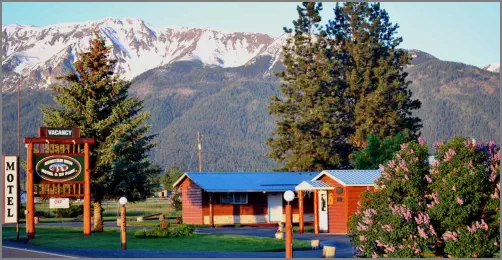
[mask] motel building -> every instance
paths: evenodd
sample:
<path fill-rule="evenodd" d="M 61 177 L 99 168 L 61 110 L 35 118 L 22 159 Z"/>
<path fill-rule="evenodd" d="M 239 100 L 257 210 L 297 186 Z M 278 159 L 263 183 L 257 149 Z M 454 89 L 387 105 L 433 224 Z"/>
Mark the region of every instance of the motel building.
<path fill-rule="evenodd" d="M 182 214 L 183 222 L 187 224 L 222 225 L 242 224 L 247 225 L 264 225 L 285 222 L 285 206 L 287 202 L 283 198 L 283 193 L 288 190 L 296 191 L 296 198 L 292 201 L 293 213 L 293 223 L 297 223 L 301 226 L 313 226 L 316 233 L 348 234 L 348 219 L 357 209 L 357 204 L 363 192 L 367 190 L 373 191 L 376 179 L 380 176 L 380 170 L 326 170 L 321 172 L 188 172 L 183 175 L 172 185 L 176 188 L 180 188 L 182 195 Z"/>

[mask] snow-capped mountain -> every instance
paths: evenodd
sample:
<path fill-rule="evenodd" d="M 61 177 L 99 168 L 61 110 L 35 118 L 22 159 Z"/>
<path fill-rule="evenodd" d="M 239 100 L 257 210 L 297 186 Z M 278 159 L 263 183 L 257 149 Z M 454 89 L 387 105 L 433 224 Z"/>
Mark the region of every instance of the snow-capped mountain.
<path fill-rule="evenodd" d="M 45 88 L 65 73 L 73 69 L 72 64 L 76 58 L 76 54 L 88 48 L 93 31 L 98 30 L 105 38 L 108 45 L 113 47 L 112 56 L 118 60 L 115 70 L 126 79 L 131 79 L 147 70 L 181 60 L 199 60 L 208 66 L 237 67 L 253 61 L 258 56 L 272 56 L 270 67 L 280 60 L 281 48 L 285 37 L 275 38 L 269 35 L 258 33 L 228 32 L 212 28 L 162 27 L 154 27 L 140 19 L 130 18 L 122 19 L 106 18 L 102 20 L 82 23 L 69 23 L 52 25 L 41 27 L 14 24 L 2 26 L 2 36 L 3 59 L 2 67 L 4 74 L 2 92 L 14 88 L 19 81 L 23 88 Z"/>
<path fill-rule="evenodd" d="M 500 63 L 491 63 L 493 64 L 489 64 L 482 69 L 493 72 L 500 72 Z"/>

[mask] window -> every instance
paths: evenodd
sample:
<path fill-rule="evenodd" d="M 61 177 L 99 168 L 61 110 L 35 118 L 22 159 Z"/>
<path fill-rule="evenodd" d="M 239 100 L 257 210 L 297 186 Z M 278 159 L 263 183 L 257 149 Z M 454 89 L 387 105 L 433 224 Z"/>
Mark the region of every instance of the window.
<path fill-rule="evenodd" d="M 221 200 L 220 198 L 221 204 L 247 204 L 248 202 L 248 198 L 247 193 L 235 193 L 231 192 L 229 193 L 221 193 Z"/>

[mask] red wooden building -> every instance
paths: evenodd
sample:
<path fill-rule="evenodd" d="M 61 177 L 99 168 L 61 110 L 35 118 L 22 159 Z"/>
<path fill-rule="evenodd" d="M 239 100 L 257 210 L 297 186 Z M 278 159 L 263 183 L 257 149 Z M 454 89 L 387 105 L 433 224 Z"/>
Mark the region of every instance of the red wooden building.
<path fill-rule="evenodd" d="M 324 232 L 336 234 L 348 234 L 348 220 L 353 213 L 356 212 L 358 202 L 363 192 L 367 190 L 373 191 L 375 186 L 375 181 L 380 175 L 380 170 L 324 170 L 310 181 L 305 181 L 296 186 L 295 189 L 298 193 L 298 197 L 300 201 L 305 200 L 302 204 L 314 203 L 314 220 L 315 233 Z M 314 193 L 313 202 L 310 198 L 305 199 L 305 193 Z M 301 219 L 300 220 L 300 227 L 303 226 Z"/>
<path fill-rule="evenodd" d="M 287 190 L 294 190 L 295 186 L 303 181 L 311 179 L 319 173 L 315 172 L 201 172 L 187 172 L 172 185 L 181 189 L 182 197 L 182 217 L 184 223 L 191 224 L 223 225 L 240 224 L 257 224 L 285 222 L 284 206 L 286 202 L 283 198 L 283 193 Z M 313 222 L 313 204 L 304 207 L 304 221 Z M 298 200 L 296 199 L 292 202 L 293 206 L 293 222 L 299 222 Z"/>
<path fill-rule="evenodd" d="M 285 217 L 283 193 L 287 190 L 296 190 L 298 194 L 293 203 L 293 222 L 299 224 L 302 230 L 306 222 L 314 225 L 316 233 L 321 232 L 338 233 L 343 234 L 347 233 L 347 220 L 356 209 L 359 198 L 364 190 L 372 190 L 376 179 L 380 174 L 379 170 L 335 170 L 318 173 L 308 172 L 254 172 L 250 173 L 236 172 L 230 173 L 226 172 L 186 172 L 173 186 L 181 189 L 182 195 L 182 215 L 184 223 L 191 224 L 223 225 L 240 224 L 256 224 L 285 222 Z"/>

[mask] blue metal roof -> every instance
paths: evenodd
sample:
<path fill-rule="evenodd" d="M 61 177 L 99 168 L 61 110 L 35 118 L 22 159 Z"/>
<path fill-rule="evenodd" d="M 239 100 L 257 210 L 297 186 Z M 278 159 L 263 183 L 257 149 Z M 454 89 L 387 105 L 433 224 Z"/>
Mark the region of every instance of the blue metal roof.
<path fill-rule="evenodd" d="M 288 190 L 294 190 L 297 185 L 303 181 L 309 181 L 314 177 L 320 173 L 318 172 L 188 172 L 184 174 L 206 191 L 211 192 L 254 192 L 273 191 L 282 192 Z"/>
<path fill-rule="evenodd" d="M 322 173 L 315 178 L 317 178 L 324 174 L 326 174 L 334 179 L 344 185 L 351 186 L 355 186 L 374 185 L 376 181 L 380 176 L 380 170 L 327 170 L 320 172 Z"/>

